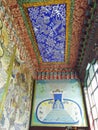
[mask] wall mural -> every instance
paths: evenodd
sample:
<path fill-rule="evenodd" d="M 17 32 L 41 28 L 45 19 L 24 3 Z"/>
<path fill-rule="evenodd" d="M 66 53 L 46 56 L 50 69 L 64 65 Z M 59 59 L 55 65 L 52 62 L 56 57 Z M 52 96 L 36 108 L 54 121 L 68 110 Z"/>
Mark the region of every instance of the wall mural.
<path fill-rule="evenodd" d="M 36 82 L 35 89 L 34 102 L 32 112 L 32 116 L 31 125 L 34 126 L 72 126 L 83 126 L 81 127 L 87 126 L 87 123 L 86 118 L 84 105 L 83 101 L 82 92 L 80 84 L 78 80 L 72 79 L 74 80 L 37 80 Z"/>
<path fill-rule="evenodd" d="M 0 22 L 0 130 L 28 130 L 29 125 L 31 101 L 31 96 L 32 92 L 31 90 L 33 82 L 30 74 L 28 72 L 30 71 L 26 68 L 25 61 L 21 60 L 19 53 L 19 51 L 16 43 L 18 42 L 16 41 L 15 40 L 15 36 L 18 40 L 18 37 L 17 37 L 9 15 L 8 13 L 7 15 L 7 7 L 5 12 L 5 7 L 2 5 L 0 9 L 1 9 Z"/>

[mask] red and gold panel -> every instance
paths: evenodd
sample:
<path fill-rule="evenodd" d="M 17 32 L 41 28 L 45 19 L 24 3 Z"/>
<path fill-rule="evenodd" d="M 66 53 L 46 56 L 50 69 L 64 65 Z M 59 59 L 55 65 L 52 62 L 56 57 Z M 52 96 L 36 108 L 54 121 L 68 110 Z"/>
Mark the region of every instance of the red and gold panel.
<path fill-rule="evenodd" d="M 24 47 L 25 47 L 27 55 L 27 62 L 29 62 L 31 66 L 30 67 L 34 69 L 35 73 L 38 72 L 53 72 L 51 71 L 58 72 L 62 72 L 63 70 L 66 72 L 70 71 L 68 70 L 75 67 L 78 54 L 79 43 L 80 39 L 83 22 L 83 21 L 85 17 L 85 12 L 87 8 L 87 0 L 82 0 L 84 1 L 78 0 L 74 0 L 76 1 L 70 0 L 62 0 L 57 2 L 57 0 L 54 0 L 50 1 L 50 3 L 54 5 L 56 1 L 59 5 L 61 2 L 61 4 L 65 2 L 66 4 L 67 9 L 66 14 L 67 12 L 66 23 L 66 35 L 65 60 L 64 62 L 43 62 L 40 57 L 39 52 L 36 45 L 31 42 L 35 42 L 34 41 L 32 33 L 30 29 L 30 25 L 26 16 L 27 16 L 25 10 L 23 10 L 29 6 L 32 6 L 33 3 L 39 4 L 37 5 L 37 6 L 45 4 L 45 5 L 49 5 L 49 3 L 49 1 L 43 2 L 41 1 L 38 3 L 38 1 L 26 1 L 28 2 L 21 0 L 20 1 L 12 0 L 14 1 L 8 0 L 8 4 L 13 16 L 14 25 L 16 26 L 18 32 Z M 29 34 L 30 33 L 31 33 L 31 35 Z M 31 36 L 32 35 L 32 38 Z M 29 33 L 28 32 L 29 31 Z"/>

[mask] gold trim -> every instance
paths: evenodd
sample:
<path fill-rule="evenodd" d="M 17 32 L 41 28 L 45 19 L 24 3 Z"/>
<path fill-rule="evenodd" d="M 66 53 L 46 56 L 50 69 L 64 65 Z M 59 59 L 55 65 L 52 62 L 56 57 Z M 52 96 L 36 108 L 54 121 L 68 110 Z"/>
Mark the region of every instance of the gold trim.
<path fill-rule="evenodd" d="M 34 7 L 41 6 L 46 6 L 56 4 L 69 4 L 70 2 L 70 0 L 50 0 L 52 1 L 48 1 L 40 2 L 42 1 L 38 2 L 26 3 L 23 4 L 24 9 L 25 8 L 28 8 L 34 6 Z"/>
<path fill-rule="evenodd" d="M 59 0 L 52 0 L 50 1 L 39 2 L 25 3 L 23 4 L 23 8 L 24 8 L 27 19 L 28 22 L 31 30 L 35 46 L 36 46 L 36 50 L 37 50 L 39 56 L 38 57 L 39 61 L 44 64 L 59 64 L 66 63 L 66 59 L 68 58 L 68 36 L 69 28 L 68 29 L 69 25 L 70 20 L 69 22 L 70 16 L 70 7 L 71 3 L 70 0 L 61 0 L 63 1 Z M 44 6 L 53 5 L 54 4 L 66 4 L 67 9 L 66 12 L 66 17 L 67 15 L 66 20 L 66 35 L 65 33 L 66 37 L 65 41 L 66 39 L 65 43 L 66 41 L 65 46 L 65 57 L 64 55 L 65 59 L 64 57 L 64 62 L 43 62 L 42 58 L 40 54 L 40 52 L 38 48 L 37 42 L 35 37 L 33 28 L 28 14 L 27 9 L 28 8 L 34 6 L 35 7 L 40 6 Z"/>

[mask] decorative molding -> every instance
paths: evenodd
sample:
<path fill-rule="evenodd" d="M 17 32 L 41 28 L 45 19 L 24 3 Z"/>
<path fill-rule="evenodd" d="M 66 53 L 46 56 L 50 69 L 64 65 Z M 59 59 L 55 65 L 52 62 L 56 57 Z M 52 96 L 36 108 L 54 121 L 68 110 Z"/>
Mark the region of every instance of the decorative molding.
<path fill-rule="evenodd" d="M 82 82 L 84 82 L 84 78 L 86 73 L 85 71 L 86 71 L 87 64 L 92 62 L 94 59 L 98 59 L 97 53 L 97 49 L 94 48 L 96 48 L 95 46 L 97 45 L 94 45 L 98 42 L 97 41 L 98 36 L 97 38 L 98 30 L 98 19 L 97 21 L 98 17 L 98 6 L 97 4 L 94 8 L 93 15 L 94 20 L 91 19 L 92 22 L 93 20 L 93 24 L 91 21 L 91 25 L 87 26 L 90 28 L 88 29 L 89 31 L 87 35 L 89 36 L 87 40 L 87 36 L 86 38 L 85 36 L 86 39 L 84 39 L 85 41 L 81 44 L 83 44 L 83 48 L 82 46 L 81 49 L 80 55 L 81 55 L 77 62 L 76 71 L 79 72 L 79 78 L 80 78 Z"/>
<path fill-rule="evenodd" d="M 38 72 L 37 75 L 37 80 L 44 80 L 42 79 L 47 80 L 47 79 L 50 80 L 57 79 L 55 80 L 59 79 L 57 80 L 64 79 L 69 79 L 67 80 L 72 79 L 78 79 L 78 77 L 76 73 L 77 72 L 72 71 L 74 72 Z"/>

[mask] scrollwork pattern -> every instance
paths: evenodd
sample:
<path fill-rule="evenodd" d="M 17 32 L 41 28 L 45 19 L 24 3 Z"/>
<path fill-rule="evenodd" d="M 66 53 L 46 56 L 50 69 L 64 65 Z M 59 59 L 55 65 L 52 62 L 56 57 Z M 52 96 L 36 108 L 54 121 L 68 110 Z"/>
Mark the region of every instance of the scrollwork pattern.
<path fill-rule="evenodd" d="M 42 58 L 44 62 L 64 62 L 65 47 L 65 43 L 66 27 L 66 5 L 64 4 L 54 4 L 56 5 L 43 6 L 33 7 L 29 7 L 28 9 L 28 13 L 34 30 L 38 45 L 38 47 L 40 51 Z"/>

